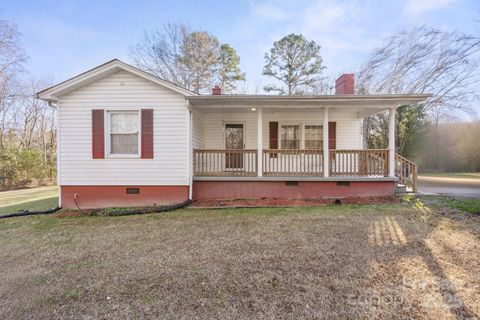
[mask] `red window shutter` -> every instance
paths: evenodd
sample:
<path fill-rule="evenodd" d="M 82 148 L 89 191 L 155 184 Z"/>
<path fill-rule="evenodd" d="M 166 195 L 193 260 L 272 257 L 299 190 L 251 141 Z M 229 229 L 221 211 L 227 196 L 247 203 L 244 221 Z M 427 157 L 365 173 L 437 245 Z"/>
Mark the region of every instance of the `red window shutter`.
<path fill-rule="evenodd" d="M 329 139 L 328 143 L 329 149 L 336 149 L 336 122 L 328 122 L 328 131 Z"/>
<path fill-rule="evenodd" d="M 153 109 L 142 109 L 141 112 L 141 158 L 146 159 L 153 159 Z"/>
<path fill-rule="evenodd" d="M 104 117 L 104 109 L 93 109 L 92 112 L 92 159 L 104 159 L 105 148 Z"/>
<path fill-rule="evenodd" d="M 278 149 L 278 122 L 269 122 L 269 149 Z"/>
<path fill-rule="evenodd" d="M 269 122 L 269 149 L 278 149 L 279 144 L 278 143 L 278 122 Z M 276 158 L 278 154 L 274 153 L 270 153 L 270 158 Z"/>

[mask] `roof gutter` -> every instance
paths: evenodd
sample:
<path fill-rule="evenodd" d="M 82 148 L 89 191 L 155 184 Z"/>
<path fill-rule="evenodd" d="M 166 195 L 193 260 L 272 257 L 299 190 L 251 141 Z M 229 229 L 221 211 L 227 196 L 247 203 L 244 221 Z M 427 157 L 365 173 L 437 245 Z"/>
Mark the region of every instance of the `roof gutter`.
<path fill-rule="evenodd" d="M 56 109 L 57 109 L 57 107 L 56 102 L 54 102 L 50 100 L 44 100 L 47 102 L 48 106 L 53 108 Z"/>
<path fill-rule="evenodd" d="M 388 100 L 392 101 L 399 100 L 404 100 L 421 101 L 433 96 L 430 94 L 416 94 L 412 95 L 406 94 L 396 94 L 394 95 L 326 95 L 304 96 L 293 96 L 281 95 L 277 96 L 273 95 L 211 95 L 187 96 L 186 98 L 191 101 L 220 100 L 218 101 L 227 100 L 259 101 L 338 101 L 369 101 Z"/>

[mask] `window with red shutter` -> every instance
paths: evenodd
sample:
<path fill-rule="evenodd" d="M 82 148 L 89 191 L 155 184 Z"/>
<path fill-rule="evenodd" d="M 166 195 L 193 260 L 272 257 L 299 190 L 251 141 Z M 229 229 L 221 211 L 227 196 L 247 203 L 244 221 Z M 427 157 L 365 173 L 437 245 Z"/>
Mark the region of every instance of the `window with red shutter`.
<path fill-rule="evenodd" d="M 329 142 L 329 149 L 334 150 L 332 149 L 336 149 L 336 122 L 328 122 L 328 126 Z"/>
<path fill-rule="evenodd" d="M 278 149 L 278 122 L 269 122 L 269 149 Z M 277 158 L 277 153 L 270 153 L 270 158 Z"/>
<path fill-rule="evenodd" d="M 153 159 L 153 109 L 142 109 L 141 112 L 141 158 L 146 159 Z"/>
<path fill-rule="evenodd" d="M 92 112 L 92 159 L 103 159 L 105 155 L 105 144 L 104 121 L 104 109 L 93 109 Z"/>

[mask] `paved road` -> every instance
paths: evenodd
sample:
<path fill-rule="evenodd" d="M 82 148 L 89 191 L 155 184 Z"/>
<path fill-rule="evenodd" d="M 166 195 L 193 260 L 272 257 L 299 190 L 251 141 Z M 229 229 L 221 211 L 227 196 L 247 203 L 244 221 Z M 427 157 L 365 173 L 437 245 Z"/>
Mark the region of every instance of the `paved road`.
<path fill-rule="evenodd" d="M 445 177 L 432 177 L 418 176 L 418 191 L 422 193 L 431 194 L 448 194 L 455 195 L 472 196 L 476 196 L 480 197 L 480 179 L 468 179 Z"/>

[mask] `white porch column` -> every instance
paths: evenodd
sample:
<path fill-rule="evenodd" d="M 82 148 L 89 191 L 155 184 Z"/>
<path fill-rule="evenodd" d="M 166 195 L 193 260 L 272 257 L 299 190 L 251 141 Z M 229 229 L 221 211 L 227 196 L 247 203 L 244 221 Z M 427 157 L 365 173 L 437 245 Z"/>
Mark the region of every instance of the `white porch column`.
<path fill-rule="evenodd" d="M 395 162 L 394 163 L 395 155 L 395 118 L 396 108 L 392 107 L 389 112 L 389 176 L 394 178 L 395 174 L 395 166 L 394 168 Z"/>
<path fill-rule="evenodd" d="M 324 177 L 328 177 L 329 175 L 329 134 L 328 126 L 329 118 L 328 107 L 324 107 L 323 124 L 323 169 Z"/>
<path fill-rule="evenodd" d="M 260 106 L 257 110 L 257 175 L 258 177 L 262 177 L 263 173 L 262 158 L 263 160 L 263 111 L 261 107 Z"/>

